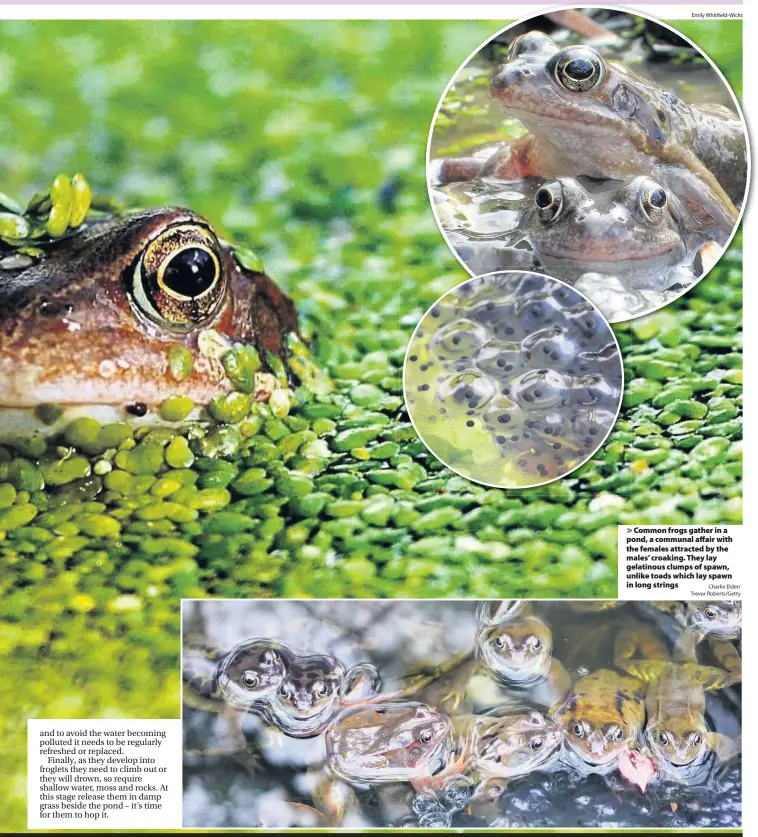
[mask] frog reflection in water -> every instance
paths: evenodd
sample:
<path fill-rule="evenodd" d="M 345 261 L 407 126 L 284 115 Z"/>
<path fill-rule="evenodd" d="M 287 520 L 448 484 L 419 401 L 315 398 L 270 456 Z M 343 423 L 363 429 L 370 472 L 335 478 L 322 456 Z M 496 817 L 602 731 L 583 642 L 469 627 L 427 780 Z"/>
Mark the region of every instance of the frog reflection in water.
<path fill-rule="evenodd" d="M 747 149 L 742 121 L 723 105 L 686 105 L 675 94 L 617 64 L 605 60 L 596 50 L 585 46 L 558 47 L 547 35 L 534 30 L 515 39 L 510 46 L 507 61 L 492 77 L 489 93 L 506 115 L 521 122 L 530 133 L 484 163 L 480 161 L 448 161 L 443 168 L 443 179 L 467 179 L 476 175 L 512 180 L 530 175 L 543 177 L 580 176 L 625 180 L 642 174 L 653 179 L 671 194 L 676 194 L 687 212 L 687 227 L 699 231 L 706 237 L 723 245 L 736 224 L 747 183 Z"/>
<path fill-rule="evenodd" d="M 14 415 L 29 433 L 37 407 L 54 404 L 90 415 L 122 418 L 147 414 L 170 396 L 187 395 L 198 405 L 233 388 L 220 358 L 202 350 L 205 336 L 230 348 L 235 341 L 255 346 L 264 364 L 273 356 L 286 361 L 285 337 L 298 332 L 295 306 L 267 275 L 244 267 L 230 246 L 222 242 L 204 219 L 188 210 L 171 207 L 144 211 L 117 218 L 91 221 L 68 237 L 45 245 L 45 254 L 36 264 L 0 271 L 0 399 L 6 429 Z M 175 343 L 187 349 L 195 362 L 190 373 L 178 381 L 171 373 L 167 354 Z M 255 395 L 263 400 L 271 390 L 270 386 Z"/>
<path fill-rule="evenodd" d="M 576 180 L 564 177 L 543 183 L 535 192 L 532 209 L 525 215 L 519 230 L 532 242 L 540 263 L 548 270 L 573 283 L 584 274 L 594 272 L 631 280 L 631 287 L 662 290 L 669 281 L 669 269 L 683 262 L 688 254 L 677 207 L 663 188 L 649 178 L 642 176 L 622 184 L 610 181 L 585 187 Z"/>
<path fill-rule="evenodd" d="M 708 776 L 707 760 L 711 752 L 726 762 L 739 752 L 736 743 L 727 737 L 709 730 L 705 717 L 705 691 L 722 688 L 730 682 L 730 674 L 722 669 L 700 665 L 696 662 L 672 662 L 665 645 L 645 628 L 623 630 L 616 639 L 615 664 L 646 683 L 645 702 L 647 719 L 644 730 L 645 742 L 657 765 L 661 775 L 668 779 L 688 783 L 702 782 Z"/>

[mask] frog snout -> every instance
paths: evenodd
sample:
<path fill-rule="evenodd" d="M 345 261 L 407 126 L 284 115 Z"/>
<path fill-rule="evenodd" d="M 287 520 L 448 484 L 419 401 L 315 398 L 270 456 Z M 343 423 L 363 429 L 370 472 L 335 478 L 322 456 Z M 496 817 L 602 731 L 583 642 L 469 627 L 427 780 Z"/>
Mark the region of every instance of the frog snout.
<path fill-rule="evenodd" d="M 512 89 L 523 83 L 532 73 L 525 61 L 515 61 L 502 66 L 500 70 L 492 77 L 490 84 L 490 92 L 493 97 L 497 98 L 499 94 Z"/>
<path fill-rule="evenodd" d="M 601 731 L 594 731 L 589 737 L 587 742 L 589 751 L 595 755 L 601 755 L 606 751 L 607 742 L 605 737 Z"/>

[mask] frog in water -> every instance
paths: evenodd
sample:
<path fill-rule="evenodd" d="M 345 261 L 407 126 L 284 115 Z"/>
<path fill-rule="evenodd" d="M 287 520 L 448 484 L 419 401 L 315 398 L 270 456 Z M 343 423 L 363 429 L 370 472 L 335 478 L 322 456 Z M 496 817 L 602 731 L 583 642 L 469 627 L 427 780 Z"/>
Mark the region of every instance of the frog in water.
<path fill-rule="evenodd" d="M 52 404 L 66 411 L 52 430 L 76 415 L 132 420 L 152 413 L 169 396 L 186 395 L 198 406 L 234 388 L 221 357 L 237 343 L 256 348 L 260 366 L 253 396 L 265 401 L 275 387 L 276 379 L 268 370 L 271 363 L 288 365 L 287 336 L 297 337 L 298 326 L 295 305 L 266 274 L 243 266 L 232 247 L 219 239 L 206 220 L 187 209 L 164 207 L 106 219 L 90 220 L 66 237 L 42 244 L 43 255 L 32 263 L 0 271 L 0 406 L 4 413 L 4 432 L 52 431 L 36 418 L 38 409 Z M 192 368 L 177 377 L 172 371 L 168 353 L 179 345 L 192 357 Z"/>
<path fill-rule="evenodd" d="M 596 773 L 606 774 L 615 769 L 622 753 L 635 743 L 644 723 L 645 716 L 643 684 L 634 677 L 622 675 L 609 669 L 600 669 L 579 679 L 565 699 L 553 707 L 550 714 L 564 733 L 564 754 L 567 764 L 583 774 Z"/>
<path fill-rule="evenodd" d="M 453 725 L 448 717 L 421 703 L 415 702 L 394 702 L 381 707 L 363 706 L 348 709 L 327 730 L 325 741 L 328 767 L 333 774 L 346 782 L 378 784 L 422 780 L 444 768 L 450 757 L 453 747 Z"/>
<path fill-rule="evenodd" d="M 624 183 L 609 181 L 582 184 L 575 179 L 564 177 L 542 183 L 535 191 L 532 205 L 518 229 L 532 242 L 539 263 L 551 274 L 573 283 L 586 273 L 593 272 L 623 278 L 632 288 L 662 290 L 670 283 L 671 268 L 683 262 L 688 251 L 677 202 L 657 183 L 643 175 Z"/>
<path fill-rule="evenodd" d="M 530 175 L 545 177 L 575 176 L 622 180 L 641 175 L 649 176 L 681 201 L 687 212 L 687 225 L 723 246 L 736 224 L 747 183 L 747 148 L 742 120 L 723 105 L 687 105 L 673 93 L 615 63 L 607 61 L 593 48 L 577 45 L 560 48 L 547 35 L 534 30 L 513 40 L 506 60 L 489 83 L 491 96 L 507 116 L 519 120 L 529 132 L 503 153 L 498 152 L 482 165 L 481 160 L 450 162 L 451 179 L 465 179 L 477 175 L 511 180 Z"/>
<path fill-rule="evenodd" d="M 184 702 L 196 708 L 215 708 L 212 704 L 226 705 L 241 711 L 248 711 L 272 699 L 283 682 L 288 668 L 294 660 L 292 651 L 284 644 L 268 639 L 253 639 L 240 643 L 227 653 L 201 642 L 188 642 L 183 657 Z"/>
<path fill-rule="evenodd" d="M 647 719 L 644 730 L 645 743 L 663 777 L 685 783 L 701 781 L 708 772 L 708 759 L 714 753 L 722 762 L 733 758 L 738 752 L 736 743 L 727 737 L 709 730 L 705 717 L 705 691 L 723 687 L 729 680 L 727 672 L 714 667 L 702 666 L 696 663 L 678 663 L 671 660 L 666 646 L 646 628 L 621 630 L 616 641 L 614 664 L 646 683 L 645 702 Z"/>
<path fill-rule="evenodd" d="M 547 623 L 533 614 L 531 604 L 523 601 L 506 600 L 480 603 L 477 613 L 479 627 L 473 651 L 459 655 L 415 679 L 404 693 L 412 694 L 435 708 L 448 713 L 469 713 L 474 705 L 467 697 L 469 686 L 475 677 L 484 674 L 500 686 L 508 689 L 533 690 L 531 697 L 546 706 L 551 704 L 570 687 L 570 678 L 561 663 L 553 655 L 552 633 Z"/>
<path fill-rule="evenodd" d="M 322 733 L 344 707 L 365 701 L 371 703 L 381 682 L 378 670 L 370 663 L 360 663 L 347 670 L 337 659 L 329 655 L 295 655 L 269 705 L 271 715 L 277 726 L 288 735 L 298 737 L 308 737 Z M 393 695 L 381 695 L 376 700 L 389 700 Z"/>
<path fill-rule="evenodd" d="M 715 660 L 729 675 L 729 683 L 741 682 L 742 666 L 741 656 L 732 641 L 741 638 L 742 601 L 716 600 L 712 601 L 651 602 L 653 606 L 672 617 L 682 631 L 674 646 L 674 656 L 675 660 L 696 662 L 698 645 L 702 642 L 706 642 Z"/>
<path fill-rule="evenodd" d="M 344 707 L 372 699 L 380 685 L 380 676 L 375 666 L 364 662 L 347 669 L 334 657 L 327 655 L 301 655 L 285 644 L 274 640 L 258 638 L 244 641 L 225 654 L 200 643 L 189 644 L 183 660 L 184 702 L 195 708 L 222 711 L 225 706 L 243 712 L 250 711 L 260 715 L 288 736 L 305 738 L 320 734 Z M 387 700 L 392 695 L 381 695 L 376 699 Z"/>

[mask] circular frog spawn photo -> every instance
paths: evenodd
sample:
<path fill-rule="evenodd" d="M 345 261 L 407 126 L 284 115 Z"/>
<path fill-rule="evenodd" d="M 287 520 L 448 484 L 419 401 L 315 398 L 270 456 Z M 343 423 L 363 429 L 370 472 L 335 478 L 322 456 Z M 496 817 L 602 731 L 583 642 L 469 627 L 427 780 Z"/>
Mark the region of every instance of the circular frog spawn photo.
<path fill-rule="evenodd" d="M 664 23 L 616 9 L 578 7 L 539 15 L 506 28 L 480 47 L 459 70 L 442 96 L 432 125 L 428 153 L 428 185 L 437 220 L 449 245 L 473 275 L 501 269 L 536 269 L 562 279 L 588 296 L 611 322 L 627 320 L 659 308 L 685 292 L 715 264 L 735 232 L 747 194 L 749 159 L 746 130 L 736 97 L 718 68 L 695 44 Z M 741 22 L 688 21 L 688 33 L 703 36 L 738 83 L 742 37 Z"/>
<path fill-rule="evenodd" d="M 564 283 L 537 273 L 506 271 L 473 278 L 445 294 L 425 313 L 410 341 L 404 365 L 405 401 L 414 427 L 433 454 L 458 474 L 480 483 L 501 488 L 520 488 L 538 485 L 560 478 L 581 465 L 603 444 L 618 415 L 623 387 L 623 368 L 618 344 L 608 323 L 588 299 Z"/>

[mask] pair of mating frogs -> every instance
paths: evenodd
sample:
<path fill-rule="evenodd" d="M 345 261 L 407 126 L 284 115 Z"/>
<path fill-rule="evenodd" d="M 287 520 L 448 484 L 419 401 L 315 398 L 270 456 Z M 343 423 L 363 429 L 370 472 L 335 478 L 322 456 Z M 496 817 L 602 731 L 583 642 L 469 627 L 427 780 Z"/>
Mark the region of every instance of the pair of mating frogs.
<path fill-rule="evenodd" d="M 649 631 L 625 627 L 616 634 L 614 664 L 617 670 L 601 669 L 572 681 L 567 669 L 553 656 L 552 631 L 526 602 L 482 602 L 474 652 L 461 655 L 433 670 L 414 673 L 398 691 L 376 696 L 376 679 L 356 702 L 356 689 L 334 689 L 342 697 L 331 701 L 332 720 L 325 725 L 325 759 L 328 777 L 315 782 L 313 796 L 335 822 L 334 800 L 346 797 L 333 792 L 334 779 L 349 786 L 385 788 L 381 794 L 404 794 L 407 807 L 413 798 L 440 798 L 464 782 L 466 791 L 459 806 L 483 818 L 493 812 L 510 780 L 536 770 L 562 769 L 607 774 L 619 768 L 623 777 L 643 788 L 655 777 L 689 783 L 701 781 L 714 755 L 725 761 L 737 752 L 733 742 L 707 729 L 704 693 L 740 680 L 739 656 L 726 640 L 740 635 L 740 603 L 656 603 L 663 617 L 673 616 L 680 632 L 673 654 Z M 254 684 L 272 693 L 283 676 L 282 645 L 260 640 L 240 646 L 216 664 L 214 686 L 218 695 L 237 708 L 244 708 Z M 483 698 L 496 709 L 480 712 L 481 699 L 471 684 L 482 675 L 502 692 Z M 722 668 L 698 663 L 697 644 L 706 638 Z M 606 609 L 617 603 L 573 604 L 576 610 Z M 288 735 L 278 713 L 262 713 Z M 355 669 L 365 674 L 365 663 Z"/>
<path fill-rule="evenodd" d="M 490 95 L 506 116 L 518 120 L 530 133 L 488 155 L 486 148 L 479 157 L 443 159 L 438 179 L 444 183 L 478 178 L 511 181 L 537 177 L 538 184 L 531 193 L 532 204 L 519 228 L 538 256 L 540 264 L 571 283 L 583 275 L 633 275 L 635 287 L 661 290 L 667 271 L 706 244 L 724 246 L 735 228 L 747 186 L 747 147 L 742 119 L 723 105 L 687 105 L 672 92 L 616 63 L 608 61 L 595 49 L 581 44 L 559 48 L 547 35 L 535 30 L 513 40 L 506 61 L 490 80 Z"/>

